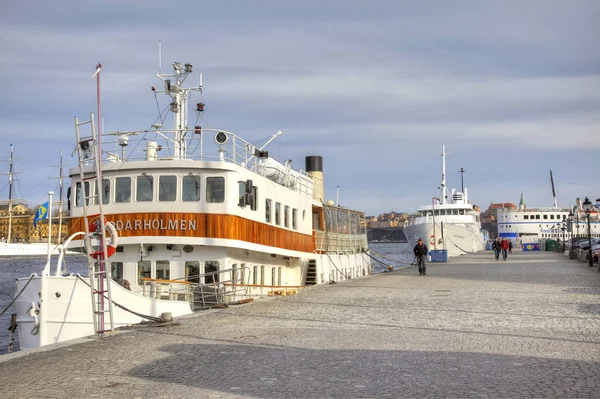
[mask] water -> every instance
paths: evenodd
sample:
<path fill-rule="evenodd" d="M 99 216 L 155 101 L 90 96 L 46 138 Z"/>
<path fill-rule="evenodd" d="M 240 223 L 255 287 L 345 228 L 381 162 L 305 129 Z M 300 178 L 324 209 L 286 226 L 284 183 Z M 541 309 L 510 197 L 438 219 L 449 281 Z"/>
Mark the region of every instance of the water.
<path fill-rule="evenodd" d="M 46 262 L 46 256 L 40 257 L 0 258 L 0 313 L 12 301 L 15 294 L 16 278 L 27 277 L 34 273 L 41 273 Z M 411 246 L 406 243 L 369 243 L 371 255 L 383 263 L 373 260 L 374 273 L 382 273 L 390 264 L 396 269 L 408 266 L 414 259 Z M 0 355 L 8 352 L 8 347 L 10 315 L 15 312 L 14 305 L 0 318 Z M 76 273 L 87 274 L 87 258 L 83 256 L 70 255 L 65 258 L 68 273 Z M 56 266 L 56 257 L 52 258 L 52 274 Z M 15 345 L 15 349 L 18 348 L 18 338 Z"/>

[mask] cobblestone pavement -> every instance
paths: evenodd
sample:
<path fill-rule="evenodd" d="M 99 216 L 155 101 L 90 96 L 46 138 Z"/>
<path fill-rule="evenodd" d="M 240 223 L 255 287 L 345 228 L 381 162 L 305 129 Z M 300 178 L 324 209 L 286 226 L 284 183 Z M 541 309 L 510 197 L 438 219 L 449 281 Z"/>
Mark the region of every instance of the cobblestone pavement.
<path fill-rule="evenodd" d="M 428 276 L 419 276 L 415 268 L 305 290 L 296 296 L 259 300 L 249 304 L 211 311 L 180 319 L 181 324 L 164 327 L 140 327 L 100 340 L 90 340 L 54 349 L 0 356 L 0 398 L 147 398 L 230 398 L 234 397 L 297 398 L 353 397 L 426 398 L 444 397 L 561 398 L 600 397 L 600 274 L 596 269 L 554 253 L 516 251 L 506 262 L 493 260 L 491 252 L 464 256 L 446 263 L 427 265 Z"/>

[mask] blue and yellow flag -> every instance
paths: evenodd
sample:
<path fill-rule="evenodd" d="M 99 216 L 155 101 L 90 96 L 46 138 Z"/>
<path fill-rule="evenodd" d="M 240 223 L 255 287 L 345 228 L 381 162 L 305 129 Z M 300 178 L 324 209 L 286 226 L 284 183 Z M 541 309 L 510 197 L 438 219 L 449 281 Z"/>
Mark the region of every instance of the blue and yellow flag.
<path fill-rule="evenodd" d="M 37 211 L 33 221 L 34 227 L 37 227 L 37 221 L 39 220 L 43 220 L 48 218 L 48 212 L 49 202 L 46 202 L 39 207 Z"/>

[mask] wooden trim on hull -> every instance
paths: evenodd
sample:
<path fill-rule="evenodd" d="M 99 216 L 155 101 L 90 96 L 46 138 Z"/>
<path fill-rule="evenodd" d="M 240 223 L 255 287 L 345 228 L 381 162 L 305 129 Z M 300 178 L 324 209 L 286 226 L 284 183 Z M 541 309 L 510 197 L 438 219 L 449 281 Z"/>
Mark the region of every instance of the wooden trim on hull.
<path fill-rule="evenodd" d="M 115 224 L 119 237 L 156 236 L 207 238 L 229 239 L 243 241 L 256 244 L 303 252 L 313 253 L 315 249 L 312 235 L 307 235 L 232 215 L 189 213 L 137 213 L 133 214 L 113 214 L 105 215 L 106 220 Z M 83 217 L 71 219 L 71 231 L 84 231 L 84 224 Z M 98 215 L 88 216 L 89 221 L 97 219 Z"/>

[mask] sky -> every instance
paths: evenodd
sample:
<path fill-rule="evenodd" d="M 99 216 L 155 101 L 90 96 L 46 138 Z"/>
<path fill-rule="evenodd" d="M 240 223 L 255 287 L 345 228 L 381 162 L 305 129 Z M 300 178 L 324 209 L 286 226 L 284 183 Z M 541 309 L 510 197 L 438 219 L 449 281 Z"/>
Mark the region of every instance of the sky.
<path fill-rule="evenodd" d="M 285 133 L 267 147 L 271 156 L 281 161 L 290 158 L 297 169 L 304 168 L 306 155 L 322 155 L 326 199 L 339 199 L 339 204 L 375 215 L 386 212 L 410 212 L 439 195 L 442 142 L 446 147 L 447 188 L 461 188 L 461 167 L 470 201 L 485 210 L 493 202 L 518 202 L 522 192 L 529 207 L 553 205 L 549 170 L 553 172 L 558 206 L 572 206 L 578 197 L 600 198 L 600 2 L 596 0 L 527 0 L 315 1 L 287 2 L 274 0 L 236 1 L 59 1 L 2 2 L 0 6 L 0 71 L 3 76 L 3 94 L 0 98 L 0 159 L 6 160 L 14 143 L 16 176 L 15 195 L 36 204 L 46 201 L 48 190 L 57 190 L 58 162 L 61 149 L 66 164 L 76 165 L 77 159 L 71 156 L 75 143 L 74 116 L 85 119 L 96 110 L 96 84 L 90 78 L 98 62 L 102 64 L 102 116 L 105 131 L 146 129 L 157 119 L 157 106 L 149 87 L 160 83 L 154 74 L 158 72 L 160 40 L 163 72 L 175 61 L 194 64 L 194 73 L 202 71 L 204 89 L 201 99 L 207 106 L 200 124 L 234 132 L 254 144 L 281 130 Z M 8 199 L 8 177 L 0 175 L 0 199 Z M 0 163 L 0 173 L 8 173 L 8 163 Z"/>

